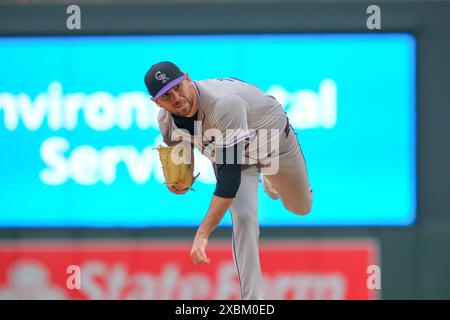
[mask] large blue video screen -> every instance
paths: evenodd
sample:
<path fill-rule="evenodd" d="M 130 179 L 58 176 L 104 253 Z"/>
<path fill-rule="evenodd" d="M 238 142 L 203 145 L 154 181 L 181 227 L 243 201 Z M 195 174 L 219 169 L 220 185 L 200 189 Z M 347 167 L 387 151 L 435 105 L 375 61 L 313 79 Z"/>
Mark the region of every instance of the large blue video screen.
<path fill-rule="evenodd" d="M 262 226 L 401 226 L 413 223 L 416 215 L 415 39 L 410 34 L 389 34 L 190 35 L 146 36 L 0 37 L 0 227 L 153 227 L 198 226 L 207 211 L 216 183 L 211 163 L 199 153 L 195 154 L 195 173 L 201 172 L 192 191 L 182 196 L 171 194 L 164 185 L 158 153 L 154 148 L 162 142 L 156 116 L 159 109 L 150 99 L 143 81 L 145 73 L 153 63 L 166 60 L 175 62 L 194 80 L 213 78 L 234 77 L 250 82 L 278 99 L 283 105 L 298 136 L 306 161 L 314 198 L 312 212 L 304 217 L 286 211 L 280 200 L 271 200 L 259 186 L 259 221 Z M 230 213 L 226 214 L 220 226 L 231 226 Z"/>

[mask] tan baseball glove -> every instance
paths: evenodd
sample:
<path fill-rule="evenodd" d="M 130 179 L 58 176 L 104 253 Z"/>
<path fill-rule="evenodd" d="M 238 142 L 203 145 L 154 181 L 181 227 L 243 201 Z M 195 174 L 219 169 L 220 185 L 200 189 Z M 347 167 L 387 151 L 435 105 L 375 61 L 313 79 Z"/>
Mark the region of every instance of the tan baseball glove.
<path fill-rule="evenodd" d="M 194 162 L 193 149 L 190 150 L 190 160 L 185 148 L 181 148 L 176 146 L 161 146 L 161 145 L 156 148 L 159 152 L 159 156 L 161 162 L 166 185 L 170 191 L 176 194 L 183 194 L 190 190 L 194 190 L 191 187 L 198 175 L 194 177 Z"/>

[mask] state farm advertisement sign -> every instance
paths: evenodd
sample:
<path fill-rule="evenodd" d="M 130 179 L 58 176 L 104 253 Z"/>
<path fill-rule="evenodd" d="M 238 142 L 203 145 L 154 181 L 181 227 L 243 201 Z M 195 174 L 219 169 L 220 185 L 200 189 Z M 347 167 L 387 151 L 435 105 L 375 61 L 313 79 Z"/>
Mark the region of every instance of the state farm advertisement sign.
<path fill-rule="evenodd" d="M 210 243 L 206 252 L 211 259 L 211 265 L 194 266 L 189 258 L 190 241 L 180 242 L 167 241 L 163 242 L 111 242 L 107 243 L 79 241 L 63 243 L 51 242 L 33 242 L 0 242 L 0 299 L 162 299 L 166 300 L 183 299 L 240 299 L 240 287 L 231 252 L 231 243 Z M 330 240 L 317 242 L 282 242 L 276 241 L 262 242 L 260 247 L 266 299 L 377 299 L 376 292 L 367 287 L 368 267 L 372 265 L 379 265 L 378 256 L 378 248 L 375 242 L 364 240 L 339 242 Z"/>

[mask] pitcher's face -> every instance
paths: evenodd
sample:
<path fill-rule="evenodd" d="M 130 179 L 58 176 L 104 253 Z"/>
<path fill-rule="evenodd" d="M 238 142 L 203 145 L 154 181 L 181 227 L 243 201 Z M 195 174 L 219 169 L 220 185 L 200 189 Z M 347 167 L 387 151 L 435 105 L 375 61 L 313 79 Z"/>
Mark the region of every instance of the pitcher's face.
<path fill-rule="evenodd" d="M 165 109 L 170 113 L 178 116 L 185 117 L 190 117 L 194 116 L 197 111 L 196 94 L 193 84 L 188 75 L 187 75 L 185 80 L 175 86 L 158 98 L 153 100 L 159 106 Z"/>

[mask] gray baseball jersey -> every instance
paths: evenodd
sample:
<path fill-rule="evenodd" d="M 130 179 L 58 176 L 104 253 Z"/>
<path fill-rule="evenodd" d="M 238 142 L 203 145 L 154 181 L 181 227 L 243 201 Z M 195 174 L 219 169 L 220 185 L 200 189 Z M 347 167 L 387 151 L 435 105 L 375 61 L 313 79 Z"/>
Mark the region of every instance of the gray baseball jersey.
<path fill-rule="evenodd" d="M 215 162 L 214 150 L 219 147 L 228 147 L 246 139 L 248 147 L 243 154 L 247 160 L 257 158 L 258 162 L 247 165 L 241 172 L 241 180 L 238 191 L 229 209 L 232 216 L 233 228 L 232 247 L 233 255 L 241 288 L 242 299 L 264 299 L 265 288 L 259 258 L 258 188 L 261 172 L 274 189 L 286 208 L 295 214 L 305 214 L 309 212 L 312 199 L 304 158 L 294 130 L 289 126 L 285 112 L 278 101 L 255 86 L 236 79 L 228 78 L 204 80 L 194 83 L 199 101 L 196 134 L 193 138 L 188 132 L 179 132 L 171 115 L 165 109 L 161 109 L 158 115 L 159 126 L 165 143 L 173 146 L 179 138 L 191 142 L 206 156 Z M 276 172 L 269 172 L 260 162 L 275 160 L 279 161 Z M 265 147 L 251 141 L 264 140 Z M 267 132 L 276 132 L 276 134 L 269 133 L 269 139 L 262 139 Z"/>
<path fill-rule="evenodd" d="M 279 135 L 285 128 L 287 119 L 284 109 L 276 99 L 251 84 L 232 78 L 201 80 L 194 83 L 198 96 L 199 108 L 196 125 L 196 136 L 193 143 L 206 157 L 215 162 L 214 151 L 217 147 L 228 147 L 247 138 L 247 147 L 243 156 L 242 163 L 247 164 L 254 164 L 259 160 L 264 160 L 275 154 L 279 145 Z M 171 115 L 165 109 L 161 109 L 158 118 L 164 142 L 171 146 L 178 137 L 190 142 L 191 137 L 189 133 L 178 130 Z M 264 141 L 264 148 L 256 142 Z"/>

